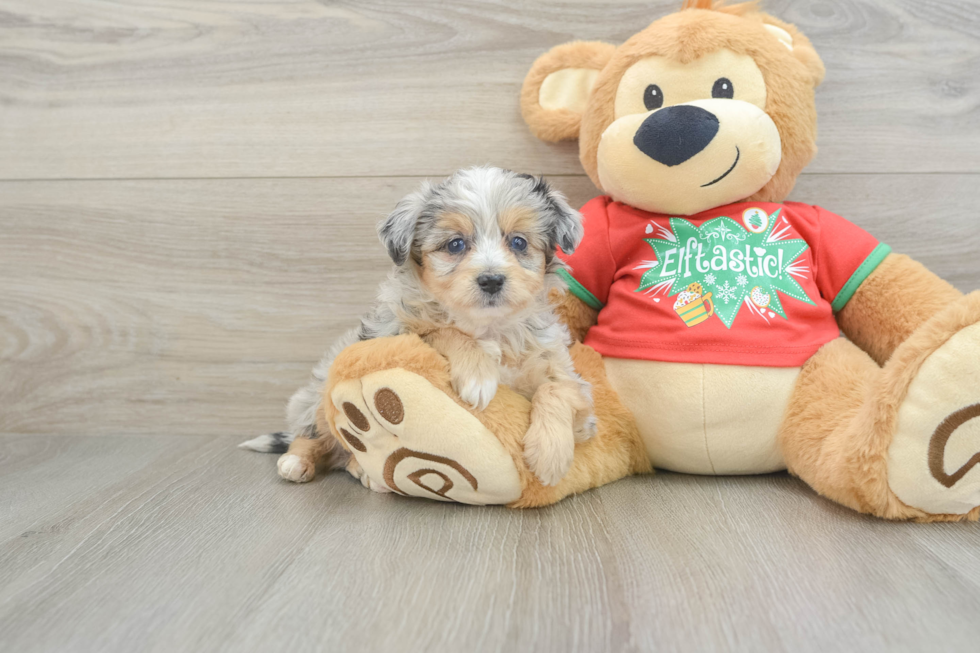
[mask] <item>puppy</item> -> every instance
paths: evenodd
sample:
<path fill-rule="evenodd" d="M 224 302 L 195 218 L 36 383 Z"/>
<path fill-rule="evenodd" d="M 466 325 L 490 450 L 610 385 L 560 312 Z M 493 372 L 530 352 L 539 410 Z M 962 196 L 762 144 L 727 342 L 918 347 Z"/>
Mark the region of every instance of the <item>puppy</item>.
<path fill-rule="evenodd" d="M 361 470 L 332 434 L 326 434 L 321 403 L 327 372 L 336 354 L 355 341 L 407 333 L 417 334 L 448 359 L 453 387 L 463 401 L 482 411 L 490 402 L 502 382 L 528 398 L 532 404 L 530 426 L 524 438 L 524 456 L 530 468 L 544 485 L 556 485 L 571 466 L 575 442 L 589 439 L 596 432 L 590 385 L 576 374 L 568 351 L 570 336 L 548 300 L 549 289 L 563 286 L 556 272 L 565 265 L 555 255 L 557 245 L 570 254 L 579 243 L 583 232 L 581 215 L 569 206 L 563 195 L 538 178 L 492 167 L 476 167 L 462 170 L 437 185 L 426 184 L 400 201 L 393 212 L 379 225 L 379 236 L 395 265 L 387 280 L 381 284 L 375 306 L 361 319 L 360 327 L 344 335 L 314 369 L 310 383 L 293 394 L 287 410 L 290 431 L 262 436 L 239 446 L 260 451 L 280 452 L 296 438 L 316 439 L 329 435 L 316 447 L 294 447 L 279 460 L 279 474 L 290 481 L 305 482 L 313 478 L 317 464 L 331 468 L 345 467 L 358 478 Z"/>

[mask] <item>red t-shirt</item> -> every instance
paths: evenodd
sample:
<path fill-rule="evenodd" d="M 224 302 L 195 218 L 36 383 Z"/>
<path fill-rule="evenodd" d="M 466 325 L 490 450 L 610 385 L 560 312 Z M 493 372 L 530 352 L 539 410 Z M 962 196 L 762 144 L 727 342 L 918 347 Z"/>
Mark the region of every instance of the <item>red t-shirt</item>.
<path fill-rule="evenodd" d="M 850 222 L 819 207 L 795 203 L 742 202 L 681 218 L 645 212 L 602 196 L 593 199 L 581 209 L 585 219 L 585 237 L 573 255 L 562 257 L 572 269 L 564 276 L 572 293 L 599 311 L 597 324 L 589 330 L 585 343 L 607 357 L 680 362 L 788 367 L 800 366 L 824 344 L 840 336 L 834 313 L 842 308 L 864 280 L 890 252 L 890 248 Z"/>

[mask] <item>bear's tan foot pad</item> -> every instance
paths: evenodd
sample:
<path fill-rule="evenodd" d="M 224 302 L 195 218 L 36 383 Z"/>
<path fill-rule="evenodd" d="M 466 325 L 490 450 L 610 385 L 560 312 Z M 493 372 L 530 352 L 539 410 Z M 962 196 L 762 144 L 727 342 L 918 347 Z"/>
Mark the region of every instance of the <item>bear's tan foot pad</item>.
<path fill-rule="evenodd" d="M 898 408 L 894 434 L 888 452 L 888 483 L 893 493 L 905 504 L 934 515 L 964 515 L 980 506 L 980 322 L 964 327 L 947 339 L 934 338 L 942 344 L 928 352 L 915 374 L 906 374 L 907 391 Z M 897 371 L 886 368 L 886 372 L 901 371 L 902 361 L 897 361 Z M 980 304 L 971 296 L 965 304 Z"/>
<path fill-rule="evenodd" d="M 518 499 L 522 492 L 521 482 L 513 460 L 496 437 L 471 414 L 423 377 L 396 367 L 371 373 L 356 379 L 337 382 L 329 396 L 337 410 L 336 423 L 338 435 L 346 441 L 360 468 L 362 483 L 377 491 L 389 490 L 398 494 L 478 505 L 510 503 Z"/>

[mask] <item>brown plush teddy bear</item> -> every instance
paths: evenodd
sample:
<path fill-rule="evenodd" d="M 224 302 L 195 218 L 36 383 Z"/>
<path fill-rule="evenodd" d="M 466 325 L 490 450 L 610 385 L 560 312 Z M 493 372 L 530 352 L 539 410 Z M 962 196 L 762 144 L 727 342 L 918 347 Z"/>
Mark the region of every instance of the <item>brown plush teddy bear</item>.
<path fill-rule="evenodd" d="M 823 208 L 784 201 L 817 148 L 814 91 L 825 71 L 811 43 L 792 26 L 758 11 L 754 3 L 725 6 L 705 0 L 688 0 L 681 11 L 658 20 L 620 46 L 577 41 L 554 48 L 534 62 L 520 96 L 523 114 L 534 134 L 547 141 L 579 138 L 581 165 L 604 194 L 585 205 L 585 239 L 568 261 L 570 292 L 559 300 L 561 314 L 578 340 L 572 353 L 580 373 L 594 384 L 599 435 L 577 446 L 572 470 L 557 487 L 542 487 L 527 470 L 521 455 L 521 437 L 528 425 L 528 402 L 503 386 L 486 412 L 471 411 L 452 393 L 445 361 L 413 335 L 358 343 L 335 359 L 322 417 L 337 433 L 356 425 L 359 446 L 353 449 L 364 483 L 375 489 L 456 501 L 534 506 L 654 467 L 699 474 L 746 474 L 788 469 L 820 493 L 855 510 L 891 519 L 976 520 L 980 508 L 980 292 L 964 295 L 911 259 L 894 253 L 861 229 Z M 291 452 L 315 459 L 318 442 L 297 439 Z"/>

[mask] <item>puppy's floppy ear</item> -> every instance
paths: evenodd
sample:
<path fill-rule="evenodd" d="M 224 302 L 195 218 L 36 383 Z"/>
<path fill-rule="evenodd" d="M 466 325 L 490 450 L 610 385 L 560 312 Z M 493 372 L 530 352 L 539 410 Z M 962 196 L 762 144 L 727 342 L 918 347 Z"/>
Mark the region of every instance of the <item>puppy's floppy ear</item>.
<path fill-rule="evenodd" d="M 378 234 L 388 253 L 393 262 L 399 266 L 404 264 L 410 253 L 418 220 L 431 194 L 432 188 L 426 181 L 420 189 L 406 196 L 398 202 L 395 208 L 378 226 Z"/>
<path fill-rule="evenodd" d="M 581 119 L 594 83 L 599 73 L 606 65 L 615 51 L 615 46 L 600 42 L 587 42 L 577 41 L 554 47 L 535 61 L 524 81 L 521 93 L 521 107 L 523 118 L 535 136 L 549 142 L 574 139 L 578 137 Z"/>
<path fill-rule="evenodd" d="M 541 196 L 546 206 L 549 244 L 550 248 L 560 247 L 565 254 L 572 254 L 584 236 L 583 218 L 581 214 L 570 206 L 563 193 L 553 188 L 542 178 L 536 178 L 528 176 L 534 183 L 533 191 Z"/>

